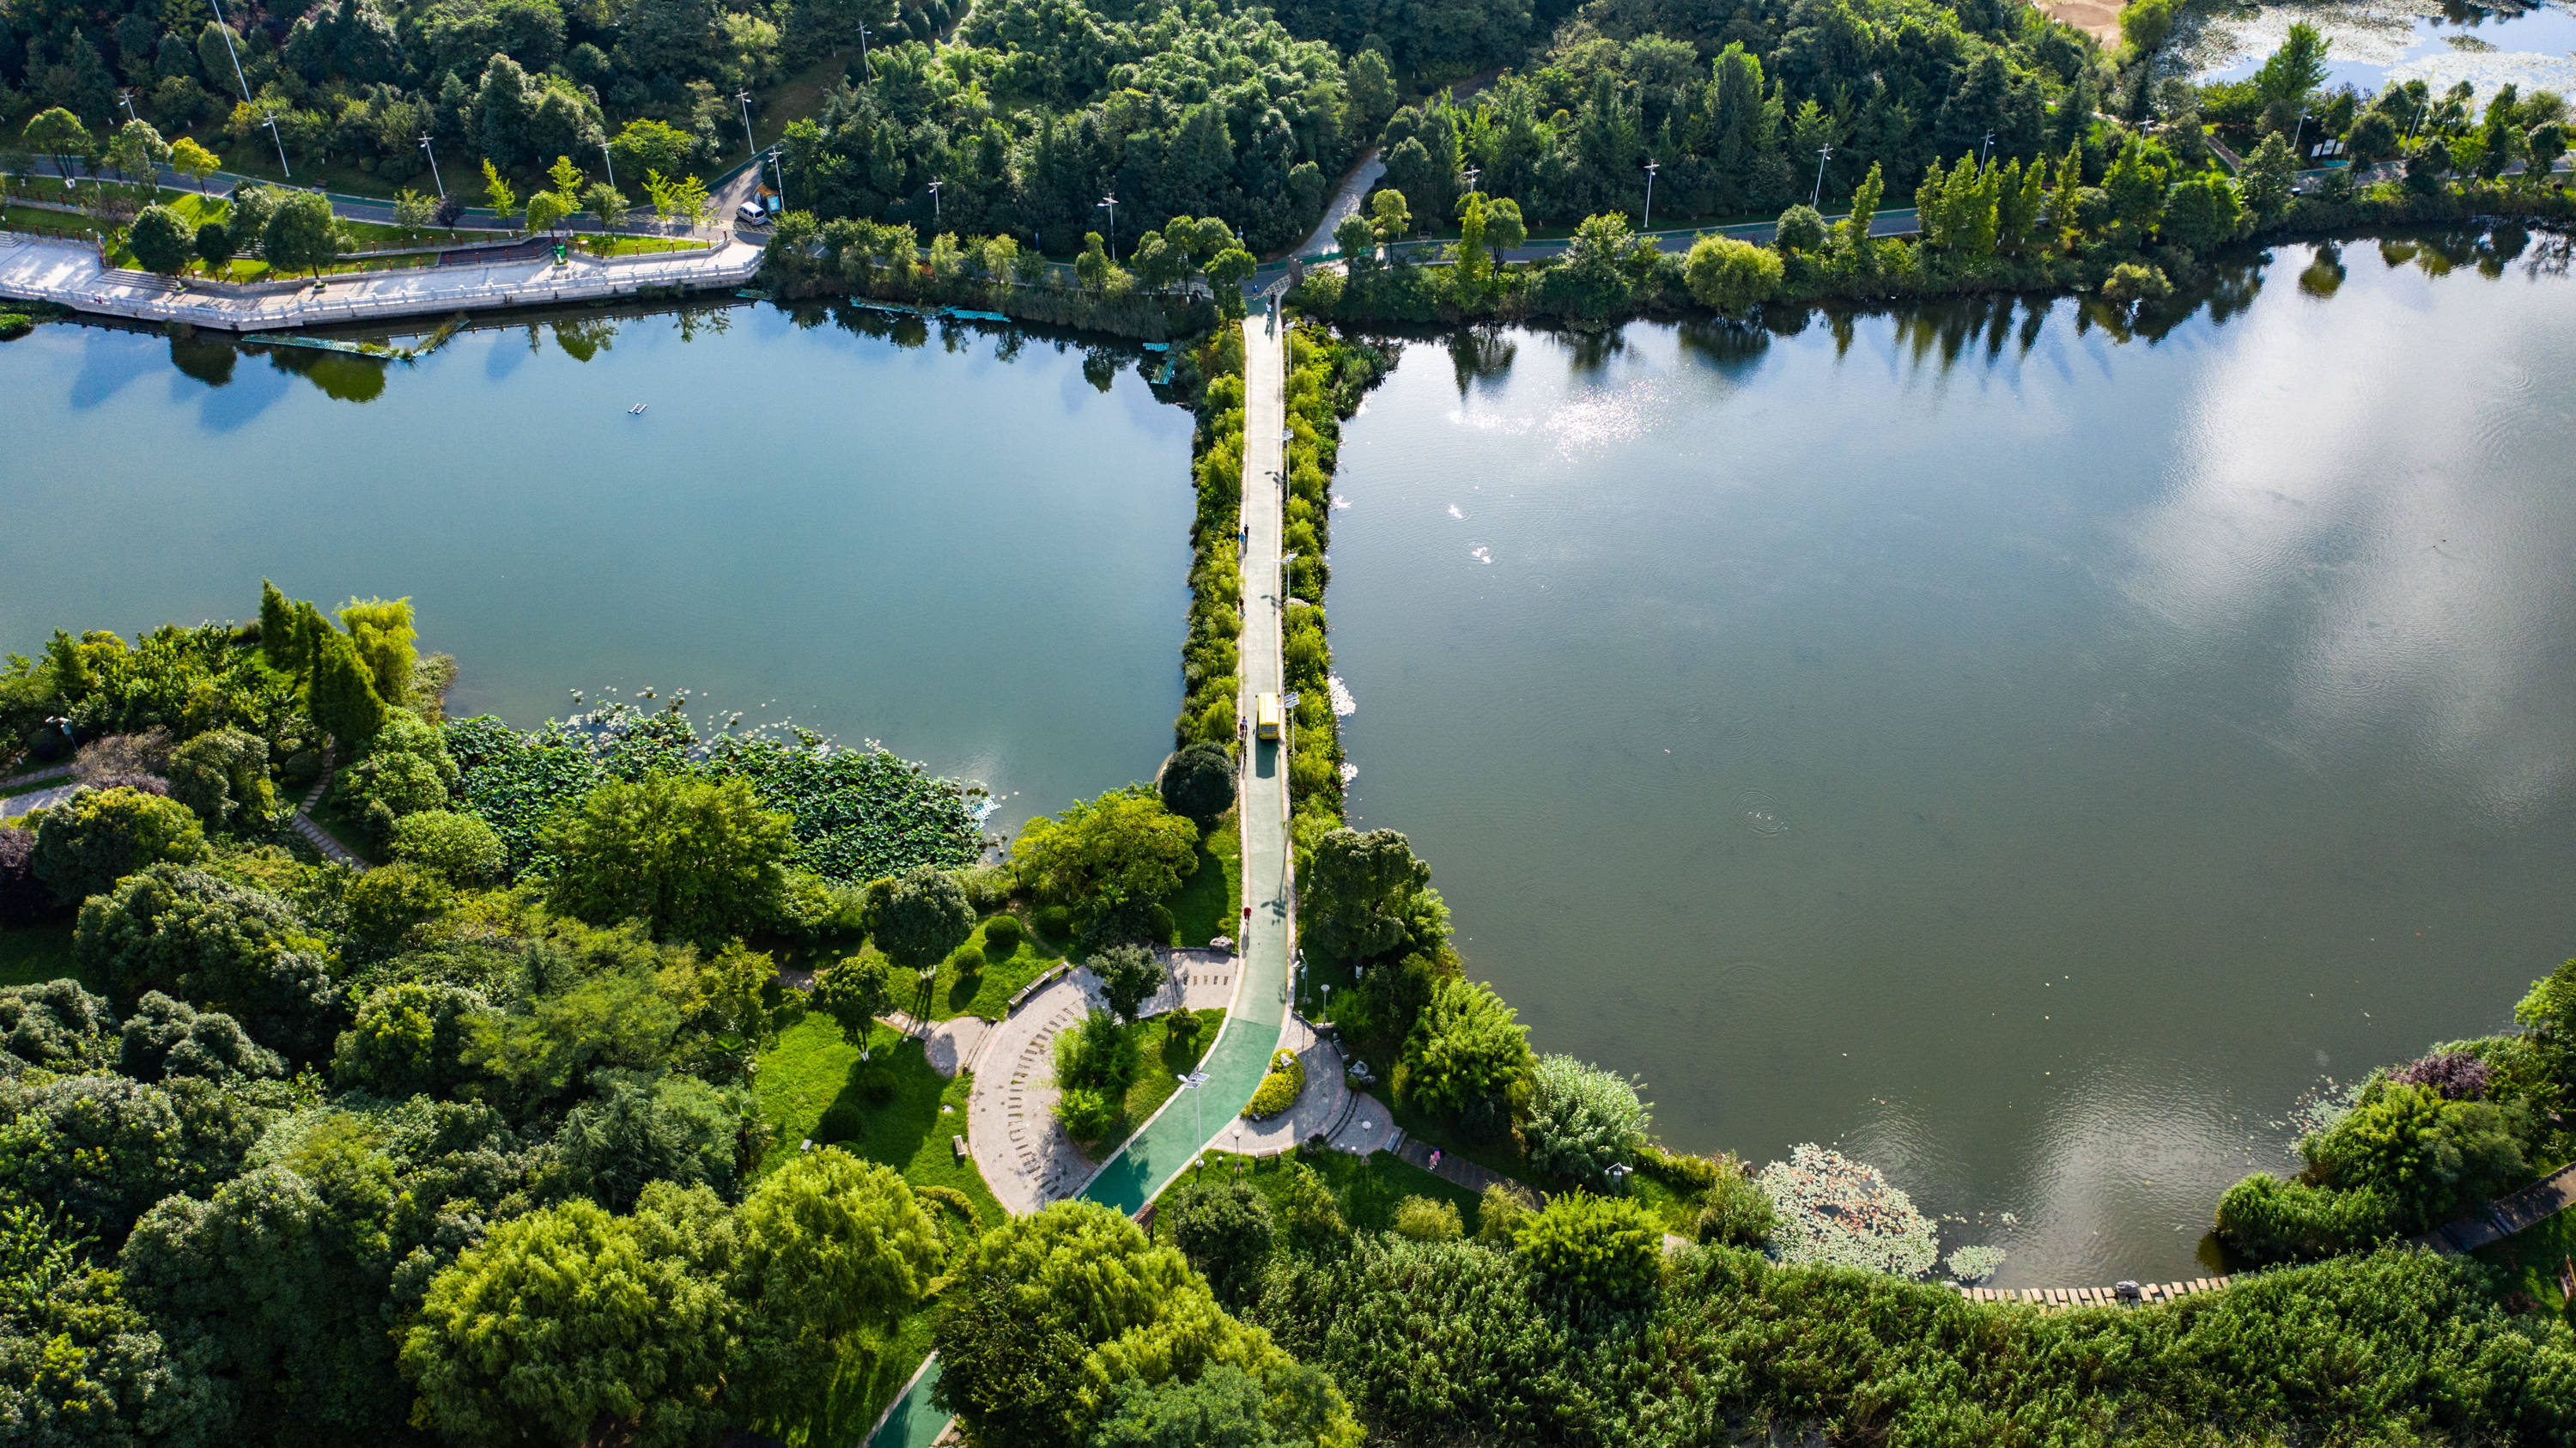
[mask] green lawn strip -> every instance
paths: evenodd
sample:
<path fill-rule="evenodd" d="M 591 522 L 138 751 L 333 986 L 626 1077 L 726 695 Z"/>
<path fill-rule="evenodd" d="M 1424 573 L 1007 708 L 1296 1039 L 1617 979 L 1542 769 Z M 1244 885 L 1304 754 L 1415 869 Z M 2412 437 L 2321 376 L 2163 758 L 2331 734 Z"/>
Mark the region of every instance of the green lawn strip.
<path fill-rule="evenodd" d="M 1198 1021 L 1195 1037 L 1175 1037 L 1170 1031 L 1171 1014 L 1151 1017 L 1127 1028 L 1138 1038 L 1141 1065 L 1138 1079 L 1127 1089 L 1120 1116 L 1102 1140 L 1084 1153 L 1093 1162 L 1103 1161 L 1178 1090 L 1178 1077 L 1196 1068 L 1213 1046 L 1226 1013 L 1218 1008 L 1189 1013 Z"/>
<path fill-rule="evenodd" d="M 1686 1195 L 1641 1169 L 1628 1178 L 1630 1190 L 1640 1205 L 1659 1222 L 1663 1230 L 1686 1237 L 1693 1237 L 1702 1205 L 1697 1199 Z"/>
<path fill-rule="evenodd" d="M 78 969 L 73 958 L 73 925 L 69 922 L 0 929 L 0 986 L 33 984 L 62 977 L 75 978 L 94 991 L 101 988 Z"/>
<path fill-rule="evenodd" d="M 1467 1190 L 1403 1161 L 1390 1152 L 1378 1151 L 1363 1159 L 1335 1150 L 1310 1151 L 1300 1145 L 1274 1158 L 1249 1158 L 1218 1151 L 1204 1152 L 1198 1173 L 1211 1177 L 1228 1170 L 1239 1171 L 1270 1202 L 1275 1212 L 1284 1209 L 1287 1180 L 1284 1164 L 1299 1160 L 1318 1171 L 1332 1189 L 1345 1219 L 1353 1228 L 1370 1232 L 1391 1228 L 1396 1209 L 1405 1199 L 1416 1196 L 1448 1201 L 1458 1206 L 1465 1229 L 1472 1234 L 1478 1225 L 1479 1197 Z M 1182 1180 L 1200 1179 L 1196 1173 Z"/>
<path fill-rule="evenodd" d="M 2474 1251 L 2473 1258 L 2506 1271 L 2511 1288 L 2517 1287 L 2545 1306 L 2562 1313 L 2569 1312 L 2569 1301 L 2561 1289 L 2560 1275 L 2571 1258 L 2576 1258 L 2576 1209 L 2561 1212 L 2505 1240 Z"/>
<path fill-rule="evenodd" d="M 1064 958 L 1061 950 L 1041 942 L 1024 924 L 1022 940 L 1010 955 L 993 959 L 987 921 L 978 927 L 968 943 L 988 953 L 987 965 L 974 975 L 960 975 L 952 959 L 941 963 L 931 986 L 928 1019 L 943 1020 L 970 1015 L 997 1022 L 1007 1015 L 1011 996 Z M 899 972 L 895 974 L 897 1006 L 910 1012 L 915 1006 L 913 982 Z"/>
<path fill-rule="evenodd" d="M 0 798 L 6 798 L 69 785 L 77 782 L 75 778 L 67 775 L 29 781 L 18 781 L 0 782 Z"/>
<path fill-rule="evenodd" d="M 1206 946 L 1216 935 L 1232 935 L 1242 899 L 1241 876 L 1241 841 L 1231 810 L 1203 834 L 1198 846 L 1198 866 L 1167 903 L 1177 923 L 1179 944 L 1188 947 Z"/>

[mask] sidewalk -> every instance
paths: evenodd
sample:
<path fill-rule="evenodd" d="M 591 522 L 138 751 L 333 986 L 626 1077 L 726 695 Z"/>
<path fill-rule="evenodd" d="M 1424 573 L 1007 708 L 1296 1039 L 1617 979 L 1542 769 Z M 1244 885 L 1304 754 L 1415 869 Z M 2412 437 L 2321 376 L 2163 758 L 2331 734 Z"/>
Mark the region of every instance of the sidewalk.
<path fill-rule="evenodd" d="M 47 302 L 79 312 L 157 323 L 176 322 L 237 333 L 432 316 L 501 307 L 542 305 L 659 292 L 729 288 L 747 283 L 760 269 L 764 249 L 738 240 L 708 252 L 601 259 L 577 255 L 561 267 L 546 259 L 467 266 L 411 269 L 333 278 L 324 292 L 303 288 L 248 294 L 215 293 L 149 274 L 104 267 L 89 245 L 0 235 L 0 297 Z"/>

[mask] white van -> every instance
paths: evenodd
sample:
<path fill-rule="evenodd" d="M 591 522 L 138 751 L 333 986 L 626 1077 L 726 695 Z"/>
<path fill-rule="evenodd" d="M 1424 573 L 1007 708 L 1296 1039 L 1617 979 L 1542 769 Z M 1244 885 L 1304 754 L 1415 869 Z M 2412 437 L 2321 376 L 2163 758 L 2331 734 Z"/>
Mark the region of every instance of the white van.
<path fill-rule="evenodd" d="M 767 225 L 770 219 L 767 212 L 763 210 L 757 198 L 743 202 L 737 209 L 738 219 L 744 223 L 756 225 Z"/>

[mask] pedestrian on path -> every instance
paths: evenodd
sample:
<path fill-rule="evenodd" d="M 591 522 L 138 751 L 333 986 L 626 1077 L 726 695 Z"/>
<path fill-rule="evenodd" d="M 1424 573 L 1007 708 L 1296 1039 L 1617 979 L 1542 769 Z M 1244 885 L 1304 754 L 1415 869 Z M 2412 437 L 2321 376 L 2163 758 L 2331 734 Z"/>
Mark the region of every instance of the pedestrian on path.
<path fill-rule="evenodd" d="M 1442 1150 L 1435 1148 L 1430 1154 L 1430 1168 L 1436 1173 L 1442 1158 Z"/>

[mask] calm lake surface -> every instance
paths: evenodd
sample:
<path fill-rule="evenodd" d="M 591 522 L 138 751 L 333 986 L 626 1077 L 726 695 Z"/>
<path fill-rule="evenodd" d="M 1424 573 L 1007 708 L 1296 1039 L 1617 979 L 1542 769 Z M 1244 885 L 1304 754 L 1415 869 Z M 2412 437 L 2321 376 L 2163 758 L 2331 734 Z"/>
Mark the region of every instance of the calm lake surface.
<path fill-rule="evenodd" d="M 2301 1095 L 2446 1039 L 2501 1028 L 2526 985 L 2575 952 L 2576 631 L 2576 285 L 2545 267 L 2356 244 L 2325 265 L 2294 247 L 2152 343 L 2079 326 L 2076 304 L 1862 317 L 1749 346 L 1721 330 L 1637 324 L 1603 343 L 1508 330 L 1470 343 L 1416 342 L 1344 436 L 1330 608 L 1360 823 L 1407 832 L 1455 911 L 1470 969 L 1516 1004 L 1539 1045 L 1642 1074 L 1668 1140 L 1768 1160 L 1815 1140 L 1876 1163 L 1943 1224 L 1943 1248 L 1986 1241 L 2009 1250 L 1999 1284 L 2080 1285 L 2190 1275 L 2217 1196 L 2252 1167 L 2283 1168 Z"/>
<path fill-rule="evenodd" d="M 738 307 L 469 332 L 408 368 L 308 351 L 252 352 L 95 328 L 50 326 L 0 349 L 0 390 L 10 418 L 0 468 L 0 647 L 33 653 L 50 631 L 253 616 L 262 575 L 328 608 L 352 595 L 413 596 L 424 646 L 461 660 L 451 713 L 493 712 L 525 728 L 568 709 L 572 690 L 691 691 L 693 719 L 793 720 L 852 744 L 866 738 L 1003 794 L 996 826 L 1153 773 L 1168 746 L 1187 603 L 1190 420 L 1113 357 L 973 332 L 892 339 Z"/>

